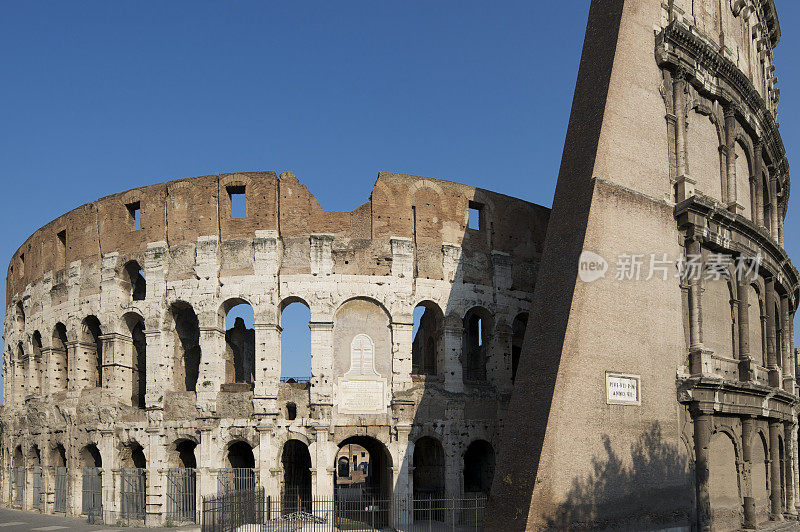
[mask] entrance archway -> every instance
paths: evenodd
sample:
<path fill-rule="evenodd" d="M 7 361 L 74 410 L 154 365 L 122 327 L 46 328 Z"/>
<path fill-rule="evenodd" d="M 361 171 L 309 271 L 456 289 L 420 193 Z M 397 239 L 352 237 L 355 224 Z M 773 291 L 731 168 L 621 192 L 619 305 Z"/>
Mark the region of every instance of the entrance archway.
<path fill-rule="evenodd" d="M 308 448 L 305 443 L 295 439 L 290 439 L 284 444 L 281 459 L 283 470 L 283 479 L 281 492 L 282 510 L 284 514 L 302 510 L 307 512 L 311 511 L 312 490 L 311 457 Z"/>
<path fill-rule="evenodd" d="M 339 450 L 332 465 L 335 469 L 334 480 L 334 491 L 336 503 L 343 518 L 356 521 L 375 518 L 377 524 L 388 524 L 390 503 L 392 496 L 393 480 L 392 458 L 386 446 L 377 439 L 367 436 L 352 436 L 339 443 Z M 350 478 L 340 477 L 339 473 L 344 472 L 344 468 L 337 467 L 342 463 L 341 458 L 348 458 Z M 379 508 L 378 512 L 372 511 L 367 515 L 363 510 L 365 502 L 369 502 L 371 508 Z"/>

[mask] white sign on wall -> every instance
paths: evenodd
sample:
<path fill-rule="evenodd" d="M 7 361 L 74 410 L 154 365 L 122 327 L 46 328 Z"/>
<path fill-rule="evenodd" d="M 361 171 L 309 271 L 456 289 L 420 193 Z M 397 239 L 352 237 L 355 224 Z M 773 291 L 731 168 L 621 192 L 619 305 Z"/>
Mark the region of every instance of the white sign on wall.
<path fill-rule="evenodd" d="M 635 405 L 641 405 L 641 377 L 637 375 L 609 372 L 605 372 L 606 390 L 606 404 Z"/>

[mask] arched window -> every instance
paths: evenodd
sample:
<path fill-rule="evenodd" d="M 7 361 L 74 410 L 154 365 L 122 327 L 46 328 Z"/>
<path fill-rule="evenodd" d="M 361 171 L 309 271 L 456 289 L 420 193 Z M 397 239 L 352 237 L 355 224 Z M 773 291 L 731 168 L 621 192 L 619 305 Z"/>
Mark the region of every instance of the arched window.
<path fill-rule="evenodd" d="M 85 368 L 85 381 L 87 387 L 101 387 L 103 382 L 103 376 L 102 372 L 103 364 L 103 355 L 100 322 L 96 316 L 89 316 L 83 320 L 81 330 L 81 338 L 82 364 Z"/>
<path fill-rule="evenodd" d="M 183 302 L 176 302 L 170 307 L 174 326 L 174 378 L 176 389 L 188 391 L 196 391 L 201 355 L 199 321 L 191 305 Z"/>
<path fill-rule="evenodd" d="M 175 444 L 175 451 L 177 455 L 179 466 L 182 468 L 196 468 L 197 466 L 195 452 L 197 445 L 195 442 L 187 439 L 182 439 Z"/>
<path fill-rule="evenodd" d="M 49 387 L 54 391 L 65 390 L 69 388 L 69 374 L 67 350 L 67 334 L 65 325 L 59 322 L 55 325 L 52 336 L 52 348 L 49 372 L 52 377 L 52 382 L 49 383 Z"/>
<path fill-rule="evenodd" d="M 464 330 L 462 342 L 462 353 L 463 381 L 468 382 L 484 382 L 487 377 L 486 370 L 490 344 L 490 332 L 492 327 L 489 312 L 482 308 L 476 307 L 467 312 L 463 322 Z"/>
<path fill-rule="evenodd" d="M 17 392 L 18 400 L 20 402 L 24 401 L 27 390 L 27 373 L 26 375 L 27 358 L 25 354 L 22 342 L 19 342 L 17 346 L 17 352 L 16 361 L 14 367 L 14 386 Z"/>
<path fill-rule="evenodd" d="M 145 408 L 147 363 L 146 354 L 146 346 L 145 325 L 143 319 L 138 314 L 132 313 L 124 315 L 125 323 L 131 337 L 132 352 L 130 353 L 131 359 L 131 405 L 138 408 Z"/>
<path fill-rule="evenodd" d="M 445 485 L 445 466 L 444 451 L 440 441 L 432 437 L 422 437 L 415 442 L 413 457 L 413 477 L 414 495 L 415 499 L 432 498 L 443 498 Z"/>
<path fill-rule="evenodd" d="M 18 332 L 22 333 L 25 329 L 25 314 L 23 305 L 21 301 L 16 302 L 16 319 Z"/>
<path fill-rule="evenodd" d="M 413 324 L 412 363 L 412 373 L 417 374 L 433 375 L 437 374 L 439 354 L 440 339 L 442 335 L 442 326 L 443 320 L 442 313 L 438 306 L 434 303 L 427 301 L 419 304 L 413 311 Z"/>
<path fill-rule="evenodd" d="M 43 391 L 42 382 L 42 370 L 43 366 L 42 357 L 42 341 L 40 332 L 37 329 L 33 334 L 31 340 L 32 347 L 31 366 L 33 373 L 33 389 L 31 393 L 39 394 Z"/>
<path fill-rule="evenodd" d="M 491 486 L 495 465 L 495 458 L 493 448 L 489 442 L 482 440 L 476 440 L 471 443 L 464 454 L 464 493 L 470 493 L 477 492 L 488 494 Z"/>
<path fill-rule="evenodd" d="M 144 300 L 146 297 L 146 281 L 139 263 L 135 261 L 130 261 L 125 265 L 123 274 L 124 285 L 128 292 L 132 301 Z"/>
<path fill-rule="evenodd" d="M 774 304 L 774 319 L 775 341 L 776 350 L 775 353 L 777 366 L 782 368 L 783 362 L 783 327 L 782 316 L 779 305 L 775 302 Z"/>
<path fill-rule="evenodd" d="M 226 344 L 225 362 L 226 372 L 225 383 L 246 383 L 252 385 L 255 381 L 255 349 L 254 312 L 252 306 L 240 299 L 235 299 L 227 302 L 222 306 L 225 312 Z"/>
<path fill-rule="evenodd" d="M 351 343 L 350 356 L 350 368 L 346 375 L 349 376 L 379 376 L 375 370 L 374 361 L 375 352 L 373 340 L 367 334 L 358 334 L 353 339 Z"/>
<path fill-rule="evenodd" d="M 302 441 L 291 439 L 284 444 L 282 453 L 281 462 L 283 469 L 282 497 L 284 506 L 282 510 L 286 513 L 290 513 L 298 511 L 310 511 L 312 490 L 311 485 L 312 478 L 311 469 L 311 457 L 307 446 Z"/>
<path fill-rule="evenodd" d="M 522 351 L 523 342 L 528 320 L 528 313 L 521 313 L 516 316 L 512 324 L 512 381 L 514 383 Z"/>
<path fill-rule="evenodd" d="M 295 403 L 291 402 L 290 402 L 286 404 L 286 416 L 287 420 L 295 420 L 297 416 L 297 407 Z"/>
<path fill-rule="evenodd" d="M 305 382 L 311 375 L 310 311 L 305 302 L 298 299 L 290 299 L 282 302 L 280 319 L 281 333 L 281 381 L 287 381 L 292 378 L 297 382 Z"/>

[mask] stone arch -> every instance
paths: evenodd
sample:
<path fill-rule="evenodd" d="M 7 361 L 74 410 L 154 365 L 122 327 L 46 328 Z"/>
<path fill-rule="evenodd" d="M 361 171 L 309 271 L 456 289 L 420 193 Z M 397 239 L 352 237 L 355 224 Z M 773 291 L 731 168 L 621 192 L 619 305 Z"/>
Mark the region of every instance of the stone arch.
<path fill-rule="evenodd" d="M 253 451 L 254 446 L 245 439 L 237 438 L 228 443 L 226 447 L 226 461 L 227 467 L 239 469 L 254 469 L 256 463 Z"/>
<path fill-rule="evenodd" d="M 14 388 L 16 389 L 18 396 L 20 402 L 24 401 L 27 390 L 27 373 L 28 359 L 25 353 L 23 342 L 19 341 L 17 345 L 16 359 L 14 366 L 15 371 L 13 376 Z"/>
<path fill-rule="evenodd" d="M 67 467 L 67 455 L 66 448 L 62 442 L 57 442 L 52 445 L 50 450 L 49 463 L 54 467 Z"/>
<path fill-rule="evenodd" d="M 279 305 L 279 325 L 281 361 L 281 368 L 280 375 L 283 380 L 294 379 L 295 381 L 302 380 L 311 376 L 311 348 L 310 341 L 311 311 L 309 303 L 303 298 L 296 296 L 290 296 L 282 300 Z M 305 345 L 305 353 L 302 348 L 295 347 L 299 345 Z M 306 327 L 304 330 L 302 322 L 306 320 Z"/>
<path fill-rule="evenodd" d="M 58 391 L 68 389 L 70 384 L 69 379 L 70 379 L 68 363 L 67 348 L 68 339 L 66 327 L 61 321 L 55 324 L 51 337 L 51 351 L 48 370 L 51 379 L 48 385 L 50 391 Z"/>
<path fill-rule="evenodd" d="M 31 336 L 31 350 L 30 361 L 31 370 L 33 373 L 33 388 L 32 393 L 37 394 L 41 394 L 43 390 L 43 370 L 42 349 L 43 349 L 41 333 L 36 329 Z"/>
<path fill-rule="evenodd" d="M 130 344 L 128 355 L 130 358 L 130 368 L 131 375 L 129 380 L 130 384 L 131 402 L 132 407 L 145 408 L 146 385 L 147 381 L 147 343 L 145 333 L 145 322 L 143 317 L 139 314 L 135 312 L 127 312 L 122 317 L 124 329 L 127 333 Z"/>
<path fill-rule="evenodd" d="M 719 202 L 723 201 L 723 192 L 724 188 L 722 169 L 722 161 L 720 149 L 723 143 L 718 124 L 713 111 L 701 105 L 695 105 L 687 117 L 687 134 L 688 138 L 686 159 L 689 173 L 696 182 L 696 191 Z"/>
<path fill-rule="evenodd" d="M 241 297 L 227 299 L 220 307 L 218 314 L 221 328 L 225 330 L 225 383 L 241 383 L 248 384 L 252 387 L 255 381 L 255 331 L 253 326 L 254 316 L 254 308 L 249 301 Z M 236 314 L 244 314 L 244 316 L 236 316 L 234 323 L 229 325 L 229 314 L 237 308 Z M 249 328 L 247 325 L 247 321 L 251 321 Z"/>
<path fill-rule="evenodd" d="M 25 329 L 26 317 L 22 301 L 17 301 L 15 307 L 15 319 L 17 328 L 17 332 L 21 334 L 24 333 Z"/>
<path fill-rule="evenodd" d="M 202 356 L 200 338 L 199 319 L 192 306 L 184 301 L 176 301 L 170 305 L 168 314 L 171 322 L 169 329 L 173 336 L 174 353 L 173 368 L 173 376 L 174 384 L 177 390 L 196 391 L 200 364 Z"/>
<path fill-rule="evenodd" d="M 422 436 L 415 441 L 412 459 L 413 469 L 413 487 L 415 499 L 432 498 L 443 498 L 446 480 L 445 471 L 445 460 L 444 449 L 441 442 L 438 438 L 430 436 Z"/>
<path fill-rule="evenodd" d="M 511 329 L 512 331 L 512 384 L 515 380 L 515 378 L 518 368 L 522 350 L 525 333 L 527 326 L 529 315 L 527 312 L 520 312 L 513 320 Z"/>
<path fill-rule="evenodd" d="M 288 503 L 294 511 L 310 511 L 312 492 L 312 475 L 311 471 L 312 465 L 311 456 L 307 444 L 297 439 L 289 439 L 283 443 L 280 462 L 283 472 L 281 483 L 281 494 L 284 506 Z"/>
<path fill-rule="evenodd" d="M 770 507 L 769 464 L 768 438 L 762 430 L 758 430 L 753 436 L 752 446 L 751 467 L 751 477 L 752 495 L 755 503 L 757 516 L 759 516 L 759 521 L 764 520 L 768 517 Z"/>
<path fill-rule="evenodd" d="M 103 463 L 102 456 L 96 444 L 97 443 L 89 443 L 83 447 L 80 452 L 80 460 L 83 467 L 98 468 L 103 468 Z"/>
<path fill-rule="evenodd" d="M 462 358 L 463 378 L 464 382 L 484 382 L 487 378 L 487 368 L 488 358 L 491 352 L 492 338 L 492 332 L 494 328 L 494 321 L 493 316 L 485 307 L 473 307 L 468 310 L 463 319 L 462 350 Z"/>
<path fill-rule="evenodd" d="M 196 449 L 198 445 L 197 438 L 181 436 L 170 444 L 167 450 L 168 460 L 171 468 L 186 468 L 193 469 L 197 468 L 197 464 Z"/>
<path fill-rule="evenodd" d="M 463 465 L 464 493 L 483 493 L 488 495 L 491 485 L 494 473 L 495 463 L 495 454 L 493 446 L 488 441 L 479 439 L 471 442 L 464 453 L 463 458 Z"/>
<path fill-rule="evenodd" d="M 414 334 L 412 344 L 412 373 L 417 374 L 436 375 L 443 366 L 444 359 L 443 346 L 443 313 L 438 304 L 429 300 L 424 300 L 415 307 L 413 312 Z"/>
<path fill-rule="evenodd" d="M 391 499 L 393 487 L 393 463 L 391 454 L 385 444 L 374 437 L 363 435 L 356 435 L 343 439 L 338 445 L 339 449 L 331 466 L 335 467 L 340 456 L 349 449 L 355 446 L 362 448 L 366 451 L 367 466 L 366 471 L 362 470 L 364 491 L 361 493 L 367 493 L 380 500 Z M 338 497 L 351 497 L 356 494 L 348 493 L 353 485 L 334 475 L 334 488 Z M 384 524 L 388 517 L 388 515 L 378 517 L 379 524 Z M 351 473 L 357 465 L 351 463 Z"/>
<path fill-rule="evenodd" d="M 122 468 L 130 468 L 147 469 L 147 460 L 145 454 L 145 450 L 143 445 L 134 439 L 132 439 L 120 445 L 119 454 L 119 462 Z"/>
<path fill-rule="evenodd" d="M 753 203 L 755 196 L 751 178 L 752 174 L 751 170 L 752 166 L 750 152 L 746 146 L 741 141 L 737 139 L 734 146 L 735 170 L 736 183 L 737 203 L 741 205 L 743 209 L 741 213 L 746 219 L 754 220 L 753 212 L 754 214 Z"/>
<path fill-rule="evenodd" d="M 747 297 L 749 309 L 748 310 L 748 323 L 750 356 L 756 360 L 761 365 L 765 367 L 767 365 L 765 344 L 764 341 L 765 337 L 763 329 L 764 325 L 763 317 L 764 313 L 763 299 L 761 296 L 761 291 L 757 283 L 751 283 L 747 285 L 748 296 Z"/>
<path fill-rule="evenodd" d="M 103 383 L 103 349 L 101 337 L 103 333 L 101 329 L 100 321 L 95 315 L 89 315 L 81 323 L 79 343 L 79 347 L 81 354 L 79 358 L 81 361 L 77 369 L 82 371 L 85 384 L 88 388 L 97 387 L 102 387 Z"/>
<path fill-rule="evenodd" d="M 140 301 L 146 299 L 146 280 L 144 276 L 143 271 L 139 263 L 135 260 L 130 260 L 123 266 L 121 278 L 122 278 L 122 286 L 130 301 Z"/>
<path fill-rule="evenodd" d="M 703 326 L 703 345 L 713 351 L 716 355 L 732 359 L 736 357 L 736 342 L 737 338 L 736 315 L 734 306 L 735 296 L 734 288 L 730 274 L 727 270 L 723 273 L 715 276 L 718 272 L 707 270 L 704 273 L 702 292 Z"/>
<path fill-rule="evenodd" d="M 735 436 L 727 430 L 718 430 L 712 434 L 709 446 L 709 458 L 708 462 L 709 472 L 708 488 L 712 517 L 712 521 L 721 525 L 734 526 L 738 528 L 740 521 L 741 504 L 739 471 L 737 466 L 739 454 Z"/>

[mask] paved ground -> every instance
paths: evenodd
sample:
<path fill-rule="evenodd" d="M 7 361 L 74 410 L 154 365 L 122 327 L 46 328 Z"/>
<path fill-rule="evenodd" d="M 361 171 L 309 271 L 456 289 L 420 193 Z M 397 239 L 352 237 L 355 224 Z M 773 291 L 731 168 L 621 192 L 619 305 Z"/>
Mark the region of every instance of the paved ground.
<path fill-rule="evenodd" d="M 74 532 L 121 532 L 130 531 L 131 528 L 114 527 L 106 525 L 91 525 L 87 523 L 85 518 L 76 518 L 47 515 L 24 511 L 12 510 L 0 507 L 0 532 Z M 199 527 L 174 527 L 170 528 L 150 528 L 145 530 L 152 531 L 188 532 L 193 530 L 199 531 Z"/>

